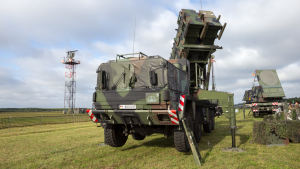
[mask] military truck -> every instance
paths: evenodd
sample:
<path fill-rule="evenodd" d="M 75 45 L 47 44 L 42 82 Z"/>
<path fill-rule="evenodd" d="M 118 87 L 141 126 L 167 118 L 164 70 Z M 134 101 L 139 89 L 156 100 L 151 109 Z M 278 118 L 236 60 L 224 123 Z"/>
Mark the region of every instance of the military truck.
<path fill-rule="evenodd" d="M 158 55 L 152 56 L 148 56 L 142 52 L 127 54 L 118 54 L 115 59 L 102 64 L 96 69 L 97 77 L 97 85 L 93 94 L 93 103 L 96 110 L 86 110 L 95 123 L 100 123 L 104 126 L 105 143 L 113 147 L 119 147 L 124 145 L 131 134 L 134 140 L 142 140 L 146 137 L 154 133 L 162 133 L 166 138 L 174 134 L 174 142 L 176 150 L 183 152 L 188 152 L 191 148 L 187 138 L 182 119 L 185 119 L 194 136 L 195 140 L 199 143 L 201 139 L 202 125 L 204 132 L 209 133 L 214 130 L 215 124 L 215 108 L 220 104 L 229 119 L 234 114 L 232 93 L 213 91 L 208 91 L 210 69 L 212 54 L 218 49 L 223 49 L 221 47 L 214 45 L 214 40 L 221 37 L 226 25 L 222 26 L 219 21 L 220 15 L 217 19 L 213 12 L 209 11 L 201 11 L 197 12 L 193 10 L 183 9 L 179 14 L 177 22 L 178 27 L 171 55 L 169 61 Z M 234 119 L 231 124 L 232 129 L 236 128 Z"/>
<path fill-rule="evenodd" d="M 246 90 L 244 95 L 242 101 L 245 101 L 247 106 L 251 107 L 251 109 L 253 116 L 259 116 L 262 114 L 272 114 L 279 111 L 283 111 L 284 105 L 283 97 L 285 97 L 285 94 L 282 87 L 276 71 L 275 69 L 270 69 L 272 70 L 256 70 L 254 76 L 254 84 L 251 90 Z M 254 85 L 258 82 L 258 86 Z"/>

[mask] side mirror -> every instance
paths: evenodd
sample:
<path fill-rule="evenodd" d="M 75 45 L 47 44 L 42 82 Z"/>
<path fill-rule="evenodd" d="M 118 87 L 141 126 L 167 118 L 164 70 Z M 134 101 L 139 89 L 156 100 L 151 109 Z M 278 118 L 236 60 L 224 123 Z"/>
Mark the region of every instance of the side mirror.
<path fill-rule="evenodd" d="M 91 101 L 96 102 L 97 93 L 95 91 L 93 94 L 93 100 Z"/>
<path fill-rule="evenodd" d="M 106 89 L 106 72 L 104 71 L 99 72 L 101 73 L 101 83 L 102 89 Z"/>
<path fill-rule="evenodd" d="M 157 85 L 157 75 L 154 70 L 152 71 L 150 71 L 150 81 L 151 85 Z"/>

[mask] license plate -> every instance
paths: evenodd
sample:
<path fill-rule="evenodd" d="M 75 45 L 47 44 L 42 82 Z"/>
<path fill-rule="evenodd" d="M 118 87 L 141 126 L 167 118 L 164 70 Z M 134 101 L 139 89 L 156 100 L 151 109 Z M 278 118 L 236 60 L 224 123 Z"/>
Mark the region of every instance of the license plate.
<path fill-rule="evenodd" d="M 136 109 L 136 105 L 119 105 L 119 109 Z"/>

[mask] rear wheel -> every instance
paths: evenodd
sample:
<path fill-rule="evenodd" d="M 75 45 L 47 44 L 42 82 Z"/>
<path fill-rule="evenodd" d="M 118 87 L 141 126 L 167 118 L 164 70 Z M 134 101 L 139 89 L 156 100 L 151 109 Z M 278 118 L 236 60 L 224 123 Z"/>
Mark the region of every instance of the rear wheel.
<path fill-rule="evenodd" d="M 195 116 L 196 118 L 193 124 L 193 132 L 196 142 L 199 143 L 201 139 L 202 125 L 200 123 L 200 117 L 199 117 L 200 115 L 197 111 Z"/>
<path fill-rule="evenodd" d="M 203 124 L 203 129 L 205 133 L 211 133 L 211 122 L 207 122 L 209 123 Z"/>
<path fill-rule="evenodd" d="M 128 138 L 128 136 L 125 136 L 123 133 L 124 130 L 122 125 L 114 124 L 106 124 L 106 126 L 104 130 L 105 140 L 105 144 L 107 144 L 113 147 L 119 147 L 123 146 L 126 142 Z"/>
<path fill-rule="evenodd" d="M 138 133 L 133 133 L 132 136 L 133 139 L 136 140 L 144 140 L 146 136 L 142 135 Z"/>
<path fill-rule="evenodd" d="M 215 128 L 215 117 L 212 117 L 211 124 L 211 130 L 214 130 Z"/>
<path fill-rule="evenodd" d="M 174 141 L 175 149 L 180 152 L 189 152 L 191 148 L 189 144 L 188 139 L 184 130 L 180 130 L 182 131 L 174 131 Z M 190 115 L 187 115 L 187 125 L 189 125 L 190 129 L 193 129 L 193 123 L 192 119 Z"/>
<path fill-rule="evenodd" d="M 212 124 L 211 126 L 212 119 L 211 121 L 211 114 L 209 109 L 207 115 L 209 116 L 210 120 L 205 124 L 203 124 L 203 129 L 205 133 L 211 133 L 211 128 Z"/>
<path fill-rule="evenodd" d="M 216 129 L 215 128 L 215 110 L 212 110 L 211 117 L 212 117 L 211 120 L 211 126 L 212 124 L 211 129 L 212 130 Z"/>

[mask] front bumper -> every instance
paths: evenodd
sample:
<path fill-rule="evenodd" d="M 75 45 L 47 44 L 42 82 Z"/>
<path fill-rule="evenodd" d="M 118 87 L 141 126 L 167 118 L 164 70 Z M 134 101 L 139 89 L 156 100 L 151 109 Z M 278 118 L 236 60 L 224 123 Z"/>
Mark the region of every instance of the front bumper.
<path fill-rule="evenodd" d="M 87 112 L 91 118 L 93 122 L 107 123 L 116 124 L 122 124 L 141 125 L 179 125 L 178 117 L 177 115 L 177 111 L 175 110 L 87 110 Z"/>

